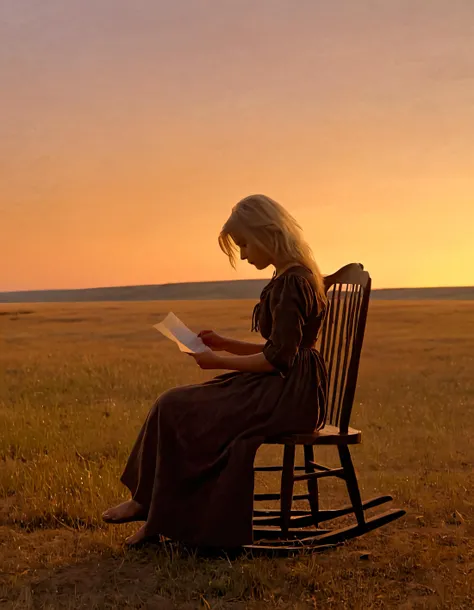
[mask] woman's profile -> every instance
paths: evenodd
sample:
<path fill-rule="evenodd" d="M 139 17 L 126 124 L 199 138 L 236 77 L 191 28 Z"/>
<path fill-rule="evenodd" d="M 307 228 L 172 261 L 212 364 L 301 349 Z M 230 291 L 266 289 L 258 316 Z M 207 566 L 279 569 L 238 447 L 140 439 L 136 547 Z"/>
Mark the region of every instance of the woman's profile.
<path fill-rule="evenodd" d="M 236 254 L 258 269 L 275 268 L 273 278 L 264 289 L 253 312 L 252 329 L 261 333 L 265 343 L 248 343 L 221 336 L 208 329 L 198 333 L 211 351 L 191 355 L 202 369 L 230 370 L 204 383 L 174 388 L 162 394 L 153 405 L 133 447 L 120 481 L 130 490 L 131 499 L 105 512 L 102 517 L 110 524 L 144 520 L 145 524 L 125 541 L 132 546 L 160 534 L 177 541 L 199 546 L 238 547 L 252 542 L 252 525 L 254 478 L 253 464 L 256 451 L 266 438 L 285 433 L 310 432 L 323 426 L 327 392 L 327 374 L 322 356 L 314 347 L 326 308 L 323 280 L 299 225 L 283 206 L 264 195 L 251 195 L 235 205 L 219 236 L 219 245 L 235 268 Z"/>

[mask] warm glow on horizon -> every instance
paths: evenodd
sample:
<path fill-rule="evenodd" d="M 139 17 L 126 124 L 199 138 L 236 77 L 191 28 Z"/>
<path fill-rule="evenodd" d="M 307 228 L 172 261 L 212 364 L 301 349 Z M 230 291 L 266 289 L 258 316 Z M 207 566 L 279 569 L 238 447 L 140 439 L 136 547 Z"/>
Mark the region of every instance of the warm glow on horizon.
<path fill-rule="evenodd" d="M 147 0 L 137 4 L 124 0 L 46 2 L 5 0 L 0 7 L 0 67 L 2 78 L 0 148 L 0 240 L 4 260 L 0 268 L 0 291 L 146 284 L 269 277 L 242 262 L 235 273 L 218 247 L 217 235 L 236 201 L 250 193 L 263 192 L 285 205 L 301 223 L 323 273 L 331 273 L 346 262 L 362 262 L 372 275 L 374 288 L 474 285 L 474 5 L 471 0 L 394 1 L 380 2 L 337 0 L 329 3 L 283 0 L 236 0 L 231 3 L 175 0 L 174 4 Z"/>

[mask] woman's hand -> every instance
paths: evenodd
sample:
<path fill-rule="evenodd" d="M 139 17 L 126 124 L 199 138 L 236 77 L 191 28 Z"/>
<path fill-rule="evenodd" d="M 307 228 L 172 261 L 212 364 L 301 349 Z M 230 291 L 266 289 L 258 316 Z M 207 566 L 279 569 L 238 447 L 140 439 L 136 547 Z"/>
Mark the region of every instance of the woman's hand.
<path fill-rule="evenodd" d="M 202 340 L 205 345 L 214 351 L 221 351 L 225 350 L 228 340 L 220 335 L 211 330 L 202 330 L 198 335 Z"/>
<path fill-rule="evenodd" d="M 213 351 L 209 351 L 205 351 L 200 353 L 189 353 L 188 355 L 194 358 L 196 362 L 201 369 L 215 369 L 222 368 L 222 358 L 214 353 Z"/>

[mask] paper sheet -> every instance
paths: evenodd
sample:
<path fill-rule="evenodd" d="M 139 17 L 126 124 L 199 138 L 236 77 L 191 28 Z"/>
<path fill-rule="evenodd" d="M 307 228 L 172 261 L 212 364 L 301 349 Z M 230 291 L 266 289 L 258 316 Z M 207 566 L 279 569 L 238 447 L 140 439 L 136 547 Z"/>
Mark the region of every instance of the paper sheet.
<path fill-rule="evenodd" d="M 176 343 L 182 352 L 191 353 L 199 353 L 210 350 L 195 333 L 190 330 L 174 313 L 170 312 L 163 321 L 153 326 L 156 329 L 168 338 Z"/>

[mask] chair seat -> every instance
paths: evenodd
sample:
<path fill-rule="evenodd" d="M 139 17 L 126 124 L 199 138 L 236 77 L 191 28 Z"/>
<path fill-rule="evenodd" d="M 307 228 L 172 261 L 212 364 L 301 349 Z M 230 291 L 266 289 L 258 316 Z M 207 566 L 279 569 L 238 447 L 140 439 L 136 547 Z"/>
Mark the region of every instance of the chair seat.
<path fill-rule="evenodd" d="M 267 438 L 264 443 L 269 444 L 304 445 L 340 445 L 359 444 L 361 441 L 361 431 L 351 428 L 349 428 L 347 433 L 341 433 L 338 427 L 330 425 L 326 425 L 322 429 L 314 431 L 313 433 L 284 435 L 277 437 Z"/>

